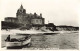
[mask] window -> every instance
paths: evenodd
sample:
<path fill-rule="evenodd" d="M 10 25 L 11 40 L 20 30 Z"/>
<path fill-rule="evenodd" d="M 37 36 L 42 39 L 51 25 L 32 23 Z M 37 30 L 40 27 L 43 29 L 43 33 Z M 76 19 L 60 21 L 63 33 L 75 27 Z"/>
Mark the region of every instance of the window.
<path fill-rule="evenodd" d="M 38 23 L 38 20 L 36 20 L 36 23 Z"/>

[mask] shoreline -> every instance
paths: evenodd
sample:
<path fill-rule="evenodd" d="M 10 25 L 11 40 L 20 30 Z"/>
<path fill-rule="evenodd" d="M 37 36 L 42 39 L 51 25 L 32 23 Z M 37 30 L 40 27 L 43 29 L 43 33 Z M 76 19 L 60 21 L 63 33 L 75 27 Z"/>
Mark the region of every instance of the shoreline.
<path fill-rule="evenodd" d="M 79 33 L 79 31 L 53 31 L 55 32 L 50 31 L 46 31 L 46 32 L 39 30 L 23 30 L 14 29 L 10 30 L 6 31 L 8 30 L 1 30 L 1 34 L 10 34 L 14 35 L 19 34 L 59 34 L 62 33 L 60 34 L 67 33 Z"/>

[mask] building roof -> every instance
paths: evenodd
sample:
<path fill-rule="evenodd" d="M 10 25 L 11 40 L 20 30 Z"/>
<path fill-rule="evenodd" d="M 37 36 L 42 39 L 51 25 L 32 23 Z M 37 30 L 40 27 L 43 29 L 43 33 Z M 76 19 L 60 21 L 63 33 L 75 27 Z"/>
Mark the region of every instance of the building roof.
<path fill-rule="evenodd" d="M 4 19 L 16 19 L 18 18 L 11 17 L 7 17 Z"/>

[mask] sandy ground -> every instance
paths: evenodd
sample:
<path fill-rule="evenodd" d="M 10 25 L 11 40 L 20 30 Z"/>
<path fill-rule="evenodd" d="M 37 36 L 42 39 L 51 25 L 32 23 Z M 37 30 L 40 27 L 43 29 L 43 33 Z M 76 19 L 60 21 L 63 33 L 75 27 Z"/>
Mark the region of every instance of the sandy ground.
<path fill-rule="evenodd" d="M 10 34 L 14 35 L 18 33 L 27 34 L 32 34 L 45 33 L 56 33 L 58 32 L 54 32 L 47 30 L 46 31 L 46 32 L 39 30 L 21 30 L 15 29 L 17 30 L 13 29 L 11 30 L 7 30 L 9 31 L 3 30 L 1 32 L 2 34 L 6 34 L 4 33 L 9 34 Z"/>
<path fill-rule="evenodd" d="M 22 48 L 25 49 L 30 49 L 41 48 L 45 49 L 45 48 L 58 49 L 79 49 L 78 45 L 79 47 L 79 32 L 73 31 L 57 31 L 59 32 L 55 32 L 59 34 L 48 35 L 44 35 L 40 34 L 42 35 L 38 34 L 40 35 L 36 34 L 34 34 L 30 37 L 32 38 L 31 43 L 32 43 L 31 47 L 27 48 L 27 47 Z M 8 35 L 8 34 L 7 35 L 5 30 L 4 34 L 3 32 L 1 38 L 2 44 L 1 42 L 2 47 L 1 45 L 2 48 L 5 47 L 5 41 L 4 41 Z M 9 31 L 13 32 L 15 31 L 11 30 Z M 35 32 L 37 31 L 32 31 Z M 6 32 L 8 33 L 10 32 Z M 29 31 L 28 30 L 28 32 L 29 32 Z M 13 35 L 12 34 L 12 36 L 13 36 Z"/>
<path fill-rule="evenodd" d="M 66 34 L 61 34 L 59 38 L 59 43 L 60 41 L 59 46 L 59 48 L 62 49 L 79 49 L 79 34 L 77 33 L 72 33 L 68 34 L 64 33 Z"/>

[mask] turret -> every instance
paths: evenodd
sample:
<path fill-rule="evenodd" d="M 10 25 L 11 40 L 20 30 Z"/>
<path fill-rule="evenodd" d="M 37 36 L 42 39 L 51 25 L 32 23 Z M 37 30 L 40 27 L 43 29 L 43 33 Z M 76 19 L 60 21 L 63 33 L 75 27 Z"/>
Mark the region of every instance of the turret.
<path fill-rule="evenodd" d="M 37 15 L 38 14 L 34 13 L 34 17 L 37 17 Z"/>
<path fill-rule="evenodd" d="M 20 7 L 17 11 L 16 16 L 24 14 L 26 14 L 26 10 L 23 8 L 22 3 Z"/>
<path fill-rule="evenodd" d="M 23 9 L 23 7 L 21 3 L 20 9 Z"/>
<path fill-rule="evenodd" d="M 42 17 L 42 13 L 40 13 L 40 17 Z"/>

